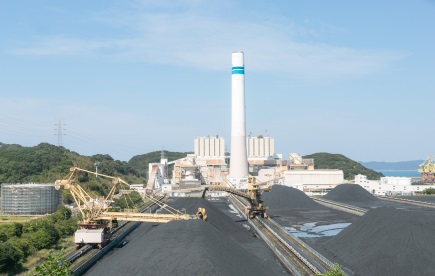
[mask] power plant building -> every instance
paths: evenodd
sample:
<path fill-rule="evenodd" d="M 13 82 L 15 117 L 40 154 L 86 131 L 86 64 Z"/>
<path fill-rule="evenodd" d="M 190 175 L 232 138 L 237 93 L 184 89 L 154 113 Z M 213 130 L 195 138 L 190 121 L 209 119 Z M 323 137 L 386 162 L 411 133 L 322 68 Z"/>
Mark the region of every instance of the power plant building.
<path fill-rule="evenodd" d="M 275 152 L 274 151 L 274 138 L 260 135 L 259 136 L 251 137 L 252 136 L 247 137 L 247 152 L 248 160 L 256 159 L 265 160 L 274 159 Z"/>
<path fill-rule="evenodd" d="M 3 184 L 1 187 L 1 208 L 4 214 L 19 215 L 42 215 L 54 213 L 57 209 L 60 202 L 60 191 L 55 189 L 54 184 Z"/>
<path fill-rule="evenodd" d="M 224 138 L 218 137 L 219 136 L 213 137 L 208 136 L 206 137 L 199 137 L 195 138 L 194 143 L 194 153 L 197 157 L 214 158 L 218 157 L 223 158 L 225 157 L 225 145 Z"/>

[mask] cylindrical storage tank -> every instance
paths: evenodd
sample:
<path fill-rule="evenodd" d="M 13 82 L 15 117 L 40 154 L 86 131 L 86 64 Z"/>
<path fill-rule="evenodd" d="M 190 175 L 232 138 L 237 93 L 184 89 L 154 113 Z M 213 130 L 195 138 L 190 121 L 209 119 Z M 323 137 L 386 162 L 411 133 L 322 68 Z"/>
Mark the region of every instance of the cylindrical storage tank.
<path fill-rule="evenodd" d="M 4 214 L 21 215 L 41 215 L 54 213 L 60 203 L 60 191 L 56 190 L 53 184 L 3 184 L 1 187 L 1 208 Z"/>

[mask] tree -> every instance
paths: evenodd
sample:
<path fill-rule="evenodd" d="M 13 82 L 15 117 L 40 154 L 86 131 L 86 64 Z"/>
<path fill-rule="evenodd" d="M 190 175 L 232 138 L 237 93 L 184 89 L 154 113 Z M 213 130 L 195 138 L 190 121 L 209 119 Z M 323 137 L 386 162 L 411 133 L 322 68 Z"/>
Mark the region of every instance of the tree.
<path fill-rule="evenodd" d="M 56 253 L 53 250 L 51 253 L 43 263 L 35 268 L 34 276 L 39 276 L 52 275 L 63 276 L 72 275 L 73 271 L 69 269 L 71 263 L 66 261 L 66 254 L 64 248 L 62 250 Z"/>
<path fill-rule="evenodd" d="M 423 189 L 423 194 L 430 195 L 435 194 L 435 188 L 428 188 L 424 190 Z"/>
<path fill-rule="evenodd" d="M 18 268 L 21 258 L 19 251 L 10 243 L 8 242 L 0 242 L 0 272 L 9 272 L 14 270 Z"/>
<path fill-rule="evenodd" d="M 39 230 L 31 234 L 29 238 L 32 244 L 35 248 L 39 250 L 44 248 L 48 248 L 52 245 L 51 240 L 51 236 L 43 229 L 39 229 Z"/>
<path fill-rule="evenodd" d="M 136 191 L 134 191 L 130 193 L 131 194 L 121 196 L 120 198 L 114 200 L 114 203 L 112 204 L 112 208 L 118 208 L 122 209 L 131 208 L 136 208 L 142 204 L 143 200 L 139 193 Z"/>
<path fill-rule="evenodd" d="M 321 152 L 308 155 L 302 157 L 305 159 L 314 159 L 314 165 L 316 169 L 338 169 L 343 171 L 344 175 L 344 179 L 350 180 L 354 179 L 355 175 L 359 174 L 366 175 L 368 179 L 380 179 L 383 175 L 373 170 L 369 169 L 365 167 L 359 163 L 352 160 L 343 155 L 339 154 L 333 154 Z"/>
<path fill-rule="evenodd" d="M 345 275 L 341 270 L 341 268 L 339 264 L 335 263 L 334 266 L 334 267 L 322 274 L 317 274 L 314 276 L 345 276 Z"/>

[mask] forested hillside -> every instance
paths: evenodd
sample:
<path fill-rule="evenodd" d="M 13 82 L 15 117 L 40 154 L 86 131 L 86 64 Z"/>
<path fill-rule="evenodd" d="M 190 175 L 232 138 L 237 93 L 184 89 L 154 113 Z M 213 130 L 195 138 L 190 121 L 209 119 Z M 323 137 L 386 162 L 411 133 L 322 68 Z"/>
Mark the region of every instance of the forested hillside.
<path fill-rule="evenodd" d="M 313 154 L 304 156 L 303 159 L 314 159 L 314 165 L 316 169 L 337 169 L 342 170 L 344 174 L 344 178 L 347 180 L 353 180 L 355 175 L 359 174 L 366 175 L 370 179 L 374 180 L 378 179 L 384 175 L 373 170 L 367 168 L 363 166 L 359 163 L 352 160 L 343 155 L 339 154 L 321 153 L 315 153 Z"/>
<path fill-rule="evenodd" d="M 42 143 L 33 147 L 25 147 L 17 145 L 0 144 L 0 183 L 28 183 L 32 182 L 39 183 L 54 183 L 55 180 L 63 178 L 69 171 L 70 167 L 75 166 L 93 171 L 95 170 L 94 162 L 99 162 L 98 171 L 103 174 L 114 176 L 118 176 L 130 183 L 144 183 L 145 179 L 140 176 L 139 172 L 132 167 L 126 162 L 115 160 L 109 155 L 104 155 L 100 154 L 92 156 L 82 156 L 77 153 L 68 150 L 62 147 L 55 146 L 47 143 Z M 86 183 L 86 176 L 84 179 Z"/>
<path fill-rule="evenodd" d="M 140 175 L 144 177 L 147 176 L 148 170 L 148 164 L 151 163 L 156 163 L 160 162 L 161 152 L 162 151 L 156 151 L 144 154 L 135 156 L 131 158 L 128 162 L 129 165 L 136 170 L 140 172 Z M 168 159 L 168 162 L 176 160 L 182 158 L 186 157 L 186 155 L 190 153 L 188 152 L 176 152 L 164 151 L 165 158 Z"/>

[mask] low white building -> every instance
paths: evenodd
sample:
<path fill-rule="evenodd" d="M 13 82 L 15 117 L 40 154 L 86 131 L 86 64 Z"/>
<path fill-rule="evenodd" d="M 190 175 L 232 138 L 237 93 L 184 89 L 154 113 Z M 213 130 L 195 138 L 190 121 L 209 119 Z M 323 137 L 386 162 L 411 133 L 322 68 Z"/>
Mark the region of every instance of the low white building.
<path fill-rule="evenodd" d="M 428 188 L 434 188 L 435 185 L 412 185 L 412 178 L 404 177 L 381 177 L 380 180 L 368 180 L 366 175 L 360 175 L 355 176 L 355 184 L 359 184 L 361 186 L 369 192 L 375 195 L 413 195 L 417 193 L 421 192 Z"/>
<path fill-rule="evenodd" d="M 344 182 L 344 175 L 342 170 L 290 170 L 284 172 L 284 185 L 291 187 L 296 188 L 303 191 L 307 193 L 318 193 L 322 194 L 334 188 L 335 186 Z"/>
<path fill-rule="evenodd" d="M 380 183 L 383 185 L 398 185 L 407 186 L 411 185 L 412 182 L 412 178 L 408 177 L 381 177 L 380 179 Z"/>
<path fill-rule="evenodd" d="M 260 169 L 258 172 L 258 176 L 256 176 L 256 181 L 259 182 L 266 182 L 271 181 L 273 180 L 275 184 L 283 184 L 283 178 L 282 180 L 283 175 L 283 171 L 281 167 L 271 167 L 273 168 L 268 168 Z"/>

